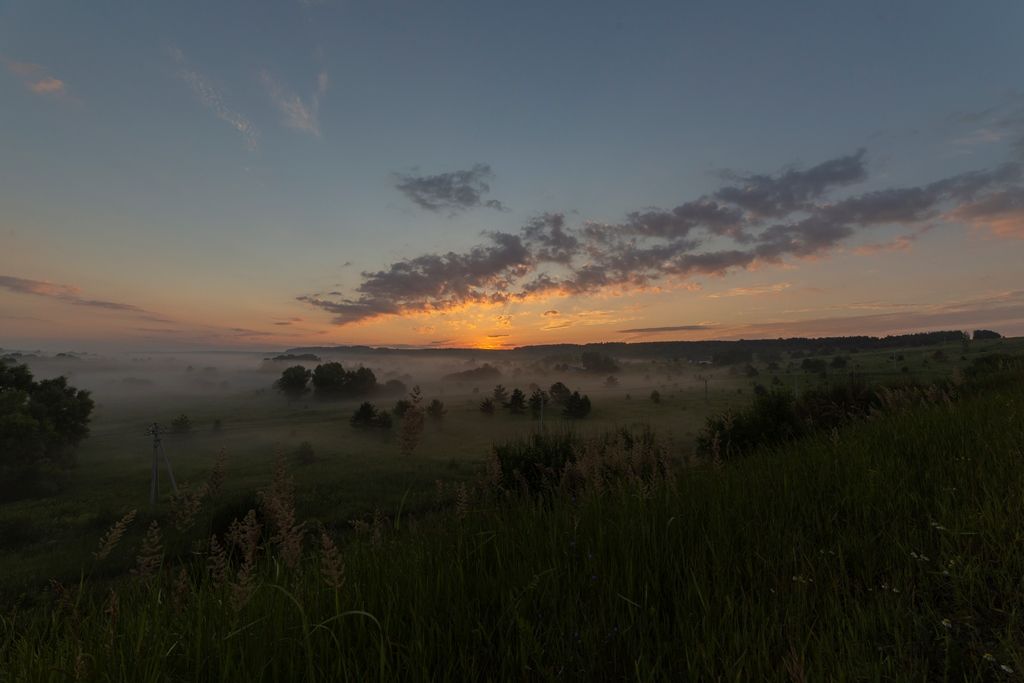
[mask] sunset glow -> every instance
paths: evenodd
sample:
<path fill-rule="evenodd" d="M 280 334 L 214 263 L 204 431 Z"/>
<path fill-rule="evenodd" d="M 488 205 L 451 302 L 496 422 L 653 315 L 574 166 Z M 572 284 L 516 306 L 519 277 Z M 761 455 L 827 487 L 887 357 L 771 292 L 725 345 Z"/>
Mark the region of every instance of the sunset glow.
<path fill-rule="evenodd" d="M 761 53 L 753 63 L 719 53 L 714 36 L 730 12 L 675 5 L 624 15 L 587 6 L 481 11 L 468 5 L 441 14 L 411 2 L 398 13 L 370 3 L 282 3 L 249 30 L 239 27 L 246 3 L 223 3 L 200 19 L 184 8 L 124 12 L 116 23 L 86 5 L 48 12 L 47 3 L 13 2 L 0 11 L 0 84 L 7 133 L 0 161 L 0 346 L 29 349 L 282 347 L 334 344 L 500 348 L 546 343 L 893 333 L 984 325 L 1024 335 L 1024 179 L 1024 103 L 1018 69 L 1024 52 L 1007 19 L 981 7 L 933 6 L 936 30 L 903 31 L 916 17 L 910 7 L 856 7 L 792 17 L 755 3 L 730 35 Z M 591 40 L 634 57 L 593 64 Z M 455 17 L 488 46 L 450 40 Z M 787 62 L 789 45 L 803 44 L 808 56 L 795 71 Z M 863 34 L 879 37 L 870 50 L 854 49 Z"/>

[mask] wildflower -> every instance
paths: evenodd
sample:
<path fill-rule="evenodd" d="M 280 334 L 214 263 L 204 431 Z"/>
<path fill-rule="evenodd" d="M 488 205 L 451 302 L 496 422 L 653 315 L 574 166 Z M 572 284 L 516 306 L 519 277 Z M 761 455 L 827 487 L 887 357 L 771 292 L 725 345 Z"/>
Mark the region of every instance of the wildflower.
<path fill-rule="evenodd" d="M 467 514 L 469 506 L 469 492 L 464 483 L 459 483 L 456 493 L 456 506 L 455 504 L 456 515 L 458 519 L 464 519 Z"/>
<path fill-rule="evenodd" d="M 278 547 L 282 558 L 287 566 L 294 569 L 298 564 L 301 557 L 304 535 L 304 524 L 296 524 L 296 515 L 294 501 L 294 481 L 288 474 L 285 459 L 281 455 L 276 462 L 274 477 L 268 490 L 260 492 L 260 504 L 275 533 L 269 540 Z"/>
<path fill-rule="evenodd" d="M 225 549 L 218 541 L 216 535 L 212 535 L 210 542 L 210 549 L 207 566 L 211 577 L 217 585 L 221 585 L 226 581 L 227 571 L 227 557 Z"/>
<path fill-rule="evenodd" d="M 174 526 L 178 531 L 187 532 L 193 525 L 202 505 L 202 500 L 205 494 L 205 488 L 201 487 L 197 490 L 191 490 L 187 484 L 183 484 L 172 496 L 171 503 L 171 510 Z"/>
<path fill-rule="evenodd" d="M 184 611 L 190 591 L 190 586 L 187 568 L 181 567 L 174 583 L 172 597 L 172 603 L 176 612 L 180 613 Z"/>
<path fill-rule="evenodd" d="M 147 578 L 153 576 L 160 567 L 163 559 L 163 550 L 159 526 L 156 520 L 153 520 L 150 525 L 143 540 L 139 553 L 136 559 L 137 566 L 132 572 L 140 578 Z"/>
<path fill-rule="evenodd" d="M 107 557 L 113 550 L 119 542 L 125 533 L 129 525 L 134 521 L 137 511 L 133 509 L 116 522 L 101 538 L 98 550 L 93 554 L 97 561 L 101 561 Z"/>
<path fill-rule="evenodd" d="M 325 530 L 321 534 L 321 545 L 322 549 L 321 564 L 321 574 L 325 582 L 332 588 L 337 591 L 341 588 L 344 582 L 344 563 L 336 546 Z"/>
<path fill-rule="evenodd" d="M 946 628 L 947 630 L 951 630 L 952 629 L 952 625 L 951 621 L 947 618 L 944 618 L 941 622 L 942 626 Z"/>
<path fill-rule="evenodd" d="M 995 658 L 991 653 L 984 653 L 983 658 L 987 661 L 991 663 L 996 663 L 997 660 Z"/>
<path fill-rule="evenodd" d="M 219 453 L 209 477 L 205 491 L 211 499 L 216 499 L 222 491 L 225 475 L 226 452 L 222 449 Z"/>

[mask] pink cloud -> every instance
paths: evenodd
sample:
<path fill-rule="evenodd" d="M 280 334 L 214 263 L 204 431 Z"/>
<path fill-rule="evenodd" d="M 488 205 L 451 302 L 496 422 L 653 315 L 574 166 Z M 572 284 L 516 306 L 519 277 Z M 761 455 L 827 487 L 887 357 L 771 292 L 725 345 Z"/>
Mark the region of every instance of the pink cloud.
<path fill-rule="evenodd" d="M 969 225 L 975 229 L 987 229 L 995 236 L 1003 238 L 1024 239 L 1024 189 L 1017 188 L 991 194 L 977 201 L 960 206 L 949 213 L 946 218 Z"/>
<path fill-rule="evenodd" d="M 62 94 L 65 90 L 65 83 L 58 79 L 51 77 L 46 77 L 28 86 L 31 91 L 38 94 Z"/>

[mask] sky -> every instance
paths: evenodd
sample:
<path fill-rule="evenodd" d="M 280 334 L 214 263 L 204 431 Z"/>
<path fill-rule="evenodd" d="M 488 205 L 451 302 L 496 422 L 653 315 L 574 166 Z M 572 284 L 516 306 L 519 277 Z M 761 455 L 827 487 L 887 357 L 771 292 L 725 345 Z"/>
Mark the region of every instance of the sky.
<path fill-rule="evenodd" d="M 265 348 L 342 344 L 502 347 L 547 343 L 877 334 L 983 327 L 1024 336 L 1024 3 L 1012 1 L 800 2 L 495 2 L 359 0 L 138 3 L 0 1 L 0 347 L 43 350 Z"/>

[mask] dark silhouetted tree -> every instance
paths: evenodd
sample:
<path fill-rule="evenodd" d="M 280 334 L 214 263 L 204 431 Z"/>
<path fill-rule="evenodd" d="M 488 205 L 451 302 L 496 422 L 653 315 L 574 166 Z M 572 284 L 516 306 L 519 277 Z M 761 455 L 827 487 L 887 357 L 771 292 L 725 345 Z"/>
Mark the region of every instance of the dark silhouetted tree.
<path fill-rule="evenodd" d="M 409 394 L 409 401 L 411 405 L 403 416 L 399 438 L 399 446 L 401 454 L 405 456 L 411 456 L 419 445 L 424 429 L 425 418 L 422 403 L 422 392 L 417 384 Z"/>
<path fill-rule="evenodd" d="M 494 388 L 492 396 L 496 404 L 503 406 L 506 405 L 508 401 L 508 391 L 503 385 L 499 384 Z"/>
<path fill-rule="evenodd" d="M 561 382 L 555 382 L 549 389 L 549 394 L 552 402 L 562 405 L 567 401 L 571 394 L 571 392 L 567 386 Z"/>
<path fill-rule="evenodd" d="M 426 409 L 427 414 L 435 421 L 439 421 L 443 419 L 447 412 L 443 402 L 435 398 L 428 405 Z"/>
<path fill-rule="evenodd" d="M 390 415 L 385 411 L 380 411 L 371 402 L 363 402 L 356 410 L 350 419 L 351 426 L 358 429 L 367 429 L 374 428 L 387 430 L 391 428 L 392 424 Z"/>
<path fill-rule="evenodd" d="M 999 333 L 991 330 L 983 329 L 978 329 L 973 331 L 973 340 L 984 340 L 1001 339 L 1003 336 Z"/>
<path fill-rule="evenodd" d="M 412 407 L 412 403 L 406 399 L 400 399 L 395 404 L 392 410 L 392 414 L 399 419 L 403 418 Z"/>
<path fill-rule="evenodd" d="M 563 416 L 574 419 L 580 419 L 585 417 L 591 412 L 591 403 L 589 397 L 585 395 L 581 396 L 578 391 L 574 391 L 566 402 L 563 411 Z"/>
<path fill-rule="evenodd" d="M 341 363 L 331 362 L 316 366 L 312 374 L 312 382 L 316 396 L 320 398 L 335 399 L 368 396 L 377 389 L 376 377 L 370 369 L 361 367 L 353 371 L 346 371 Z"/>
<path fill-rule="evenodd" d="M 532 392 L 528 402 L 531 413 L 534 418 L 540 418 L 545 406 L 550 400 L 546 393 L 542 390 L 538 388 Z"/>
<path fill-rule="evenodd" d="M 192 426 L 191 419 L 185 414 L 181 414 L 171 421 L 171 426 L 172 432 L 179 434 L 186 434 L 191 432 Z"/>
<path fill-rule="evenodd" d="M 280 378 L 274 384 L 275 388 L 292 400 L 298 399 L 309 391 L 308 384 L 312 376 L 312 372 L 301 365 L 297 365 L 288 368 L 283 371 Z"/>
<path fill-rule="evenodd" d="M 615 360 L 610 356 L 596 351 L 584 351 L 581 356 L 581 365 L 586 372 L 605 374 L 606 373 L 611 374 L 619 371 L 619 366 Z"/>
<path fill-rule="evenodd" d="M 519 388 L 514 389 L 509 398 L 507 405 L 508 410 L 513 414 L 521 414 L 525 412 L 526 408 L 526 396 Z"/>
<path fill-rule="evenodd" d="M 74 463 L 73 450 L 89 433 L 88 425 L 94 405 L 89 392 L 68 385 L 65 377 L 35 381 L 28 367 L 22 364 L 12 364 L 0 359 L 0 499 L 13 498 L 30 492 L 42 479 L 46 471 L 70 468 Z"/>
<path fill-rule="evenodd" d="M 493 399 L 488 397 L 483 400 L 480 405 L 480 412 L 486 415 L 493 415 L 495 412 L 495 403 Z"/>

